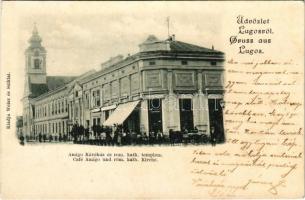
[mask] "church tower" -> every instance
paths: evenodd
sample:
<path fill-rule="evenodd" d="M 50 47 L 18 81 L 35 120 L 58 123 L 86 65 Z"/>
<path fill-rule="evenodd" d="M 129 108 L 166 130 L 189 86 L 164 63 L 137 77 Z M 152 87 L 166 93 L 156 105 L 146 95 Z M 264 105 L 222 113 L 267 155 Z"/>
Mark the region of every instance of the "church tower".
<path fill-rule="evenodd" d="M 32 32 L 32 35 L 28 42 L 29 42 L 30 46 L 26 49 L 25 53 L 26 63 L 26 75 L 30 84 L 46 84 L 46 52 L 45 48 L 41 45 L 42 40 L 38 33 L 38 31 L 36 25 L 34 25 L 34 28 Z"/>
<path fill-rule="evenodd" d="M 33 136 L 33 124 L 35 109 L 32 99 L 48 91 L 47 81 L 46 74 L 46 52 L 45 48 L 41 44 L 42 40 L 38 33 L 36 25 L 34 25 L 31 38 L 29 40 L 29 46 L 25 52 L 25 76 L 24 95 L 22 99 L 23 105 L 23 127 L 24 135 Z"/>

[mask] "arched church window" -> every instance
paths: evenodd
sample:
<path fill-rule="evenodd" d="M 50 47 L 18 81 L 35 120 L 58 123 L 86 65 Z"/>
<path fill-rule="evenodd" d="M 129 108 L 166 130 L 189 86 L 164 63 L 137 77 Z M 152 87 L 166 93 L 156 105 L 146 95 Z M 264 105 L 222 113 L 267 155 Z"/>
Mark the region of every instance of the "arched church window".
<path fill-rule="evenodd" d="M 39 59 L 35 59 L 34 62 L 34 67 L 35 69 L 39 69 L 40 68 L 41 60 Z"/>

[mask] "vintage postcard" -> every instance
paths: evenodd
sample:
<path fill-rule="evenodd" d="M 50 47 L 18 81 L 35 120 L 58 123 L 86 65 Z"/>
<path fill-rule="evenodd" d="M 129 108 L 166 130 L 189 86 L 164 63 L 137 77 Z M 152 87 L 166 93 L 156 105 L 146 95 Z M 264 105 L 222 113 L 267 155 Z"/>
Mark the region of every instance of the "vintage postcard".
<path fill-rule="evenodd" d="M 273 1 L 245 2 L 241 1 L 171 2 L 158 1 L 148 2 L 137 1 L 133 2 L 37 1 L 3 1 L 1 7 L 1 197 L 5 199 L 184 199 L 257 198 L 304 198 L 304 3 L 300 1 Z"/>

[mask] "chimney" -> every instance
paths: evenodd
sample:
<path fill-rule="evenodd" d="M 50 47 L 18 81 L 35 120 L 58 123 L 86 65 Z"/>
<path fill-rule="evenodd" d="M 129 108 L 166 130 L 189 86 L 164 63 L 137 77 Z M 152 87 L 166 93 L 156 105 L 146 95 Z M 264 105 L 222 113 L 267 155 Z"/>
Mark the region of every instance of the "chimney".
<path fill-rule="evenodd" d="M 175 34 L 173 34 L 172 37 L 172 41 L 175 41 Z"/>
<path fill-rule="evenodd" d="M 214 46 L 212 44 L 212 50 L 214 50 Z"/>

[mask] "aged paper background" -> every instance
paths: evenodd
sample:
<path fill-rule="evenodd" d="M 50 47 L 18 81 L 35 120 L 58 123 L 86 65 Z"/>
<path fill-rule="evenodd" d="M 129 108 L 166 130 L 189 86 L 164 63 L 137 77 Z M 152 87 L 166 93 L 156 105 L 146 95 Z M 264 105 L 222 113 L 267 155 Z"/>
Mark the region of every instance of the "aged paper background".
<path fill-rule="evenodd" d="M 117 2 L 2 2 L 1 37 L 1 94 L 5 89 L 6 73 L 11 73 L 11 116 L 11 130 L 5 129 L 5 95 L 1 95 L 1 192 L 3 198 L 161 198 L 223 198 L 227 197 L 256 198 L 302 197 L 304 193 L 304 145 L 303 128 L 304 114 L 303 110 L 304 72 L 303 58 L 304 54 L 304 7 L 303 2 Z M 23 82 L 24 58 L 22 54 L 26 41 L 19 39 L 25 23 L 33 24 L 25 20 L 34 20 L 38 16 L 50 20 L 63 16 L 67 17 L 98 16 L 103 12 L 121 21 L 120 14 L 124 12 L 124 16 L 142 16 L 143 30 L 147 29 L 145 22 L 159 15 L 169 16 L 176 21 L 186 19 L 191 26 L 178 28 L 185 32 L 189 31 L 189 38 L 184 36 L 183 41 L 206 41 L 208 45 L 214 44 L 216 48 L 226 53 L 226 94 L 225 123 L 227 143 L 213 146 L 139 147 L 110 147 L 71 145 L 42 145 L 20 146 L 15 136 L 15 116 L 21 114 L 20 96 L 23 92 Z M 274 34 L 263 38 L 271 38 L 273 43 L 248 45 L 248 47 L 263 49 L 264 54 L 251 55 L 238 53 L 238 47 L 242 45 L 230 45 L 230 36 L 237 34 L 239 25 L 236 21 L 239 15 L 255 18 L 270 19 L 270 24 L 264 26 L 273 28 Z M 95 152 L 110 153 L 159 153 L 163 156 L 156 162 L 148 163 L 138 162 L 134 163 L 98 162 L 73 162 L 69 156 L 70 152 L 75 153 Z M 196 34 L 196 27 L 208 20 L 214 23 L 215 30 L 206 30 L 206 38 L 204 33 Z M 121 35 L 130 30 L 126 27 L 120 27 Z M 154 33 L 154 27 L 150 27 L 150 32 Z M 258 35 L 251 37 L 258 39 Z"/>

